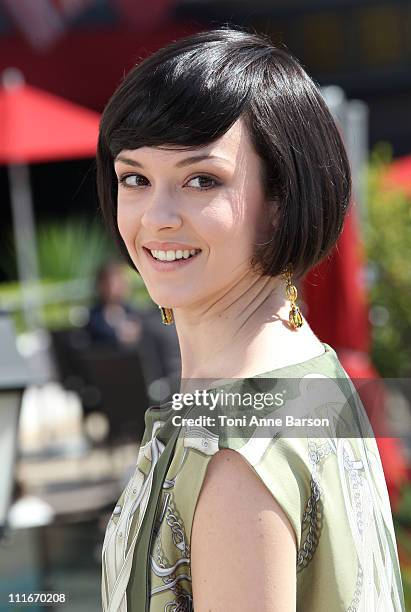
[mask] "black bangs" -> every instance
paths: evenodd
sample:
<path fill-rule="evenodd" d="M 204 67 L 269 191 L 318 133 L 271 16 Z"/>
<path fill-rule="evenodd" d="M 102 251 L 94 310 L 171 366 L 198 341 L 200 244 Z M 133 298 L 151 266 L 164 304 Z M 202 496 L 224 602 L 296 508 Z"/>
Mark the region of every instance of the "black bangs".
<path fill-rule="evenodd" d="M 177 57 L 173 51 L 173 45 L 148 58 L 132 70 L 107 106 L 101 128 L 102 135 L 106 140 L 113 158 L 123 149 L 134 149 L 144 146 L 177 145 L 189 149 L 204 146 L 224 135 L 245 111 L 252 93 L 262 84 L 263 74 L 258 74 L 250 68 L 264 53 L 268 55 L 269 49 L 250 54 L 250 48 L 241 44 L 241 37 L 235 46 L 238 53 L 231 58 L 227 57 L 227 51 L 211 31 L 198 36 L 196 44 L 180 50 Z M 210 42 L 206 55 L 203 46 L 205 42 Z M 116 113 L 111 113 L 111 105 L 116 106 Z"/>

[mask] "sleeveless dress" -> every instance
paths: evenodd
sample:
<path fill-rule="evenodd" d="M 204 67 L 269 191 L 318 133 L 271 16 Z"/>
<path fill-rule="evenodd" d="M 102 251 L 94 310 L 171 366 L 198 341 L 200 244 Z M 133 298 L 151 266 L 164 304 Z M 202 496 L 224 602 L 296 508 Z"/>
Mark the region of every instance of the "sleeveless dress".
<path fill-rule="evenodd" d="M 135 472 L 120 497 L 107 526 L 102 551 L 102 603 L 104 612 L 193 612 L 195 608 L 192 593 L 190 562 L 191 529 L 196 505 L 210 459 L 219 449 L 229 448 L 240 453 L 269 490 L 288 517 L 297 540 L 297 612 L 406 612 L 389 497 L 376 441 L 367 428 L 368 419 L 349 378 L 332 347 L 323 342 L 325 353 L 304 362 L 257 375 L 248 380 L 253 386 L 269 379 L 273 390 L 280 388 L 287 398 L 282 407 L 268 410 L 272 414 L 298 413 L 303 388 L 307 390 L 316 381 L 333 385 L 335 389 L 321 401 L 330 412 L 349 406 L 351 421 L 357 429 L 347 428 L 351 436 L 336 435 L 309 436 L 304 428 L 299 435 L 256 435 L 248 428 L 220 424 L 213 428 L 196 424 L 177 427 L 171 422 L 177 412 L 170 402 L 159 407 L 150 407 L 145 414 L 145 432 L 139 450 Z M 184 417 L 189 412 L 186 408 L 178 413 Z"/>

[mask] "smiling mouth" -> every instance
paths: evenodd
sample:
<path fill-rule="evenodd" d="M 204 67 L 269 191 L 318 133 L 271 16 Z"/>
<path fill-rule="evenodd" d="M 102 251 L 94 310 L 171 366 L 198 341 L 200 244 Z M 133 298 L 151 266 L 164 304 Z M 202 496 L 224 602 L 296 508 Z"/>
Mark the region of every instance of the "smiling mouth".
<path fill-rule="evenodd" d="M 151 250 L 146 248 L 147 247 L 143 247 L 143 248 L 153 260 L 162 263 L 166 264 L 170 263 L 183 262 L 194 258 L 198 256 L 202 251 L 201 249 L 196 249 L 196 252 L 193 254 L 190 253 L 188 257 L 180 256 L 182 257 L 175 257 L 172 259 L 161 259 L 156 257 L 152 254 Z"/>

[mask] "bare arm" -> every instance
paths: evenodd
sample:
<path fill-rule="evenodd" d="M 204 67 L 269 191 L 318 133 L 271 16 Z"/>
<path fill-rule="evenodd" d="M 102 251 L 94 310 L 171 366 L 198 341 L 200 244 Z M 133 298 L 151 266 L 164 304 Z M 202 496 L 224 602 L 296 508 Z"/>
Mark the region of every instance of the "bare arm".
<path fill-rule="evenodd" d="M 231 449 L 222 449 L 216 453 L 210 461 L 196 507 L 192 528 L 191 561 L 194 612 L 226 612 L 234 610 L 238 612 L 296 612 L 296 542 L 294 532 L 287 517 L 270 492 L 241 455 Z"/>

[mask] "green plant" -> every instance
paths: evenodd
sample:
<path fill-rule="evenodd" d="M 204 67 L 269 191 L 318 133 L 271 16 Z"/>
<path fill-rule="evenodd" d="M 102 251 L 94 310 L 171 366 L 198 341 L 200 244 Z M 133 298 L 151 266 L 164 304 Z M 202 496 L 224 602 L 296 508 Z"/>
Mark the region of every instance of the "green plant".
<path fill-rule="evenodd" d="M 374 274 L 369 289 L 371 313 L 374 323 L 372 333 L 372 360 L 382 376 L 389 377 L 408 377 L 411 373 L 411 203 L 411 198 L 399 189 L 387 188 L 383 180 L 392 157 L 390 145 L 380 144 L 372 151 L 368 175 L 368 200 L 367 221 L 364 234 L 369 269 Z"/>
<path fill-rule="evenodd" d="M 113 241 L 109 239 L 99 221 L 82 218 L 70 218 L 64 221 L 52 221 L 39 224 L 37 235 L 37 243 L 40 278 L 61 281 L 82 278 L 88 278 L 94 275 L 99 265 L 106 259 L 115 255 Z"/>
<path fill-rule="evenodd" d="M 392 160 L 392 150 L 388 144 L 381 143 L 372 151 L 368 172 L 368 193 L 367 222 L 364 229 L 365 246 L 371 279 L 369 285 L 370 313 L 373 322 L 371 360 L 383 377 L 409 377 L 411 372 L 411 198 L 401 189 L 388 188 L 383 179 Z M 411 609 L 411 486 L 409 481 L 402 486 L 401 501 L 393 517 L 401 565 L 401 573 L 407 611 Z"/>
<path fill-rule="evenodd" d="M 119 257 L 113 241 L 107 234 L 99 221 L 80 217 L 59 221 L 44 222 L 39 224 L 36 239 L 39 265 L 42 318 L 45 325 L 49 328 L 65 327 L 78 324 L 84 311 L 92 301 L 94 296 L 94 281 L 97 269 L 105 260 Z M 18 333 L 26 330 L 26 324 L 23 314 L 23 296 L 19 282 L 1 283 L 0 292 L 0 307 L 8 311 L 12 314 Z M 145 307 L 150 300 L 141 277 L 133 270 L 129 269 L 131 292 L 130 301 L 137 306 Z M 11 277 L 15 264 L 11 236 L 8 242 L 7 274 Z"/>

